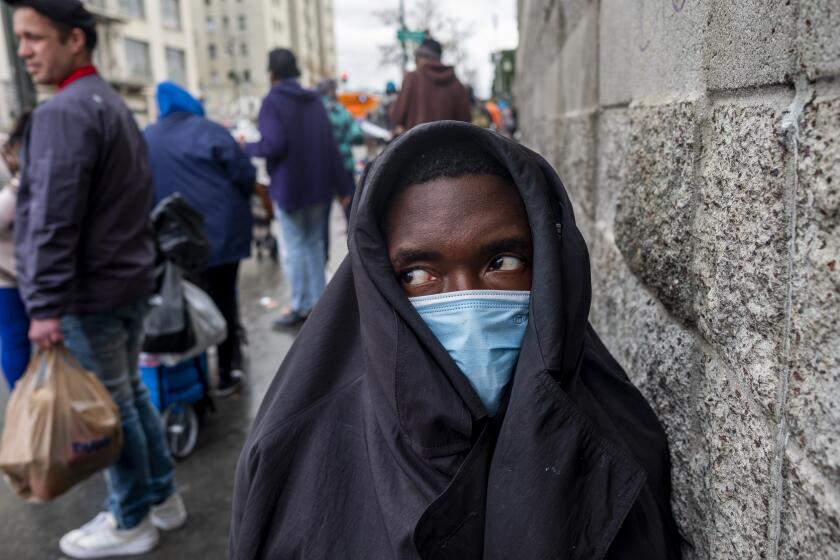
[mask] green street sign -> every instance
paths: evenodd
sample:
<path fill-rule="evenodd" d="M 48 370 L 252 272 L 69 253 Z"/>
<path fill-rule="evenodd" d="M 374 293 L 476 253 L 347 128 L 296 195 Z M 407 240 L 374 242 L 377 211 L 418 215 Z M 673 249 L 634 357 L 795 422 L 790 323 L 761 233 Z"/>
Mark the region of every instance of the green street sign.
<path fill-rule="evenodd" d="M 419 44 L 423 42 L 426 37 L 426 33 L 423 31 L 412 31 L 404 28 L 397 31 L 397 39 L 401 42 L 413 42 Z"/>

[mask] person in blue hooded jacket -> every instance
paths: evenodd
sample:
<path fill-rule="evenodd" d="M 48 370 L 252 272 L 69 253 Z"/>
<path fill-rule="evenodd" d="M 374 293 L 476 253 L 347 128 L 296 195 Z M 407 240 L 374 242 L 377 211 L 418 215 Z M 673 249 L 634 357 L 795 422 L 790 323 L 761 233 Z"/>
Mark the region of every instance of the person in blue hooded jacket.
<path fill-rule="evenodd" d="M 256 171 L 233 137 L 220 125 L 208 120 L 199 101 L 175 83 L 165 82 L 158 85 L 156 96 L 159 110 L 159 121 L 143 131 L 147 140 L 156 201 L 177 192 L 203 216 L 205 230 L 211 246 L 210 261 L 201 282 L 226 319 L 229 337 L 218 347 L 219 365 L 219 382 L 217 393 L 223 396 L 235 392 L 241 383 L 241 372 L 237 363 L 240 350 L 236 288 L 239 262 L 250 255 L 252 223 L 250 197 L 255 188 Z"/>

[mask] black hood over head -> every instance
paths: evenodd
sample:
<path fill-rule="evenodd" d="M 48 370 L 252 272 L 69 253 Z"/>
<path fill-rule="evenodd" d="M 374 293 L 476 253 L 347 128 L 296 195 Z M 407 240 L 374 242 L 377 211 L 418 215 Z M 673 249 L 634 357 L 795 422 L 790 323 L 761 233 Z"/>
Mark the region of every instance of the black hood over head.
<path fill-rule="evenodd" d="M 287 557 L 303 551 L 307 557 L 480 559 L 525 558 L 679 558 L 679 539 L 670 510 L 670 469 L 665 435 L 649 406 L 600 341 L 587 320 L 591 295 L 588 252 L 574 219 L 571 203 L 557 175 L 541 156 L 493 132 L 460 122 L 445 121 L 416 127 L 392 143 L 370 166 L 354 199 L 349 236 L 349 254 L 297 338 L 263 402 L 238 466 L 231 538 L 232 558 Z M 489 417 L 472 387 L 414 309 L 396 281 L 380 227 L 401 171 L 409 160 L 440 142 L 458 138 L 476 145 L 509 170 L 525 205 L 534 243 L 530 319 L 505 404 L 495 417 Z"/>

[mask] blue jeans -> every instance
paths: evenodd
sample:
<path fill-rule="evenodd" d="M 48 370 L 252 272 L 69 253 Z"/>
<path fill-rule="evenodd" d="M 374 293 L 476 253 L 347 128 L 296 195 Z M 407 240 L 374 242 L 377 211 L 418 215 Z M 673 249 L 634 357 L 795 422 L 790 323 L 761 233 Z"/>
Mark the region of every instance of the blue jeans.
<path fill-rule="evenodd" d="M 175 492 L 173 478 L 174 464 L 167 447 L 159 414 L 151 402 L 147 389 L 139 377 L 138 363 L 141 340 L 142 321 L 146 304 L 137 303 L 108 312 L 68 315 L 63 318 L 61 326 L 66 346 L 84 368 L 96 374 L 110 392 L 119 409 L 123 433 L 123 448 L 117 463 L 105 470 L 108 493 L 108 507 L 115 517 L 120 528 L 127 529 L 138 525 L 149 512 L 151 505 L 160 503 Z"/>
<path fill-rule="evenodd" d="M 291 306 L 294 311 L 305 314 L 311 311 L 324 291 L 325 285 L 325 253 L 324 222 L 328 203 L 308 207 L 292 211 L 277 209 L 277 214 L 283 240 L 283 270 L 291 285 Z"/>
<path fill-rule="evenodd" d="M 15 383 L 24 373 L 28 364 L 31 349 L 28 337 L 29 321 L 27 313 L 17 288 L 11 287 L 7 288 L 0 288 L 0 365 L 2 369 L 10 390 L 14 388 Z"/>

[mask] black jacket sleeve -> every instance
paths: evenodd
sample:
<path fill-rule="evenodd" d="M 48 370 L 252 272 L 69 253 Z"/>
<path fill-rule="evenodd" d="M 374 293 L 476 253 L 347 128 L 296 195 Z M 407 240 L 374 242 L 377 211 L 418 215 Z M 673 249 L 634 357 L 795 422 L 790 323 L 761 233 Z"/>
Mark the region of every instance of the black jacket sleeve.
<path fill-rule="evenodd" d="M 94 121 L 80 109 L 69 104 L 53 101 L 42 106 L 34 113 L 27 144 L 21 198 L 25 202 L 19 206 L 19 212 L 25 213 L 22 231 L 16 232 L 19 282 L 22 298 L 31 317 L 38 319 L 62 317 L 71 299 L 77 274 L 77 250 L 90 196 L 91 184 L 101 140 Z"/>

